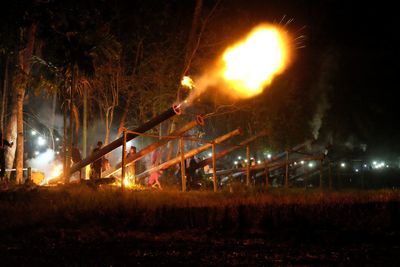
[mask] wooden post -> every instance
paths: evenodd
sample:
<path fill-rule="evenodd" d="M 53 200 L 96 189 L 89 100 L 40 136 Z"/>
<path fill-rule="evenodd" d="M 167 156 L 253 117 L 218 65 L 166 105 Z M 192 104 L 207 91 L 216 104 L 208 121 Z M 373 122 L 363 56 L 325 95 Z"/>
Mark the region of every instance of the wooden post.
<path fill-rule="evenodd" d="M 336 166 L 336 182 L 338 186 L 338 188 L 340 188 L 341 189 L 343 185 L 342 183 L 339 166 L 339 164 L 337 161 Z"/>
<path fill-rule="evenodd" d="M 323 187 L 323 162 L 321 159 L 320 164 L 320 179 L 319 186 L 321 190 Z"/>
<path fill-rule="evenodd" d="M 84 91 L 83 102 L 83 120 L 82 131 L 83 135 L 82 146 L 82 154 L 83 158 L 86 158 L 87 156 L 87 119 L 88 107 L 87 103 L 88 99 L 88 90 L 87 86 L 84 86 L 83 91 Z M 82 180 L 82 169 L 80 169 L 80 180 Z M 84 177 L 83 178 L 85 179 L 89 176 L 86 176 L 86 170 L 84 173 Z"/>
<path fill-rule="evenodd" d="M 364 182 L 365 175 L 365 171 L 362 165 L 361 169 L 361 173 L 362 171 L 361 176 L 361 187 L 363 190 L 365 186 L 363 185 L 365 185 Z"/>
<path fill-rule="evenodd" d="M 131 179 L 135 185 L 137 183 L 136 180 L 136 162 L 132 162 L 134 163 L 131 163 L 131 168 L 130 166 L 131 170 L 131 175 L 132 175 Z"/>
<path fill-rule="evenodd" d="M 287 190 L 288 186 L 289 170 L 289 153 L 290 152 L 286 151 L 286 156 L 285 171 L 285 187 Z"/>
<path fill-rule="evenodd" d="M 331 167 L 331 163 L 329 160 L 329 163 L 328 168 L 329 166 L 328 170 L 329 174 L 328 173 L 329 177 L 329 189 L 332 189 L 332 172 Z"/>
<path fill-rule="evenodd" d="M 213 174 L 213 178 L 214 192 L 217 192 L 217 183 L 216 166 L 216 144 L 214 143 L 212 143 L 212 158 Z"/>
<path fill-rule="evenodd" d="M 182 186 L 182 191 L 185 192 L 186 190 L 186 175 L 185 164 L 184 147 L 184 139 L 182 137 L 179 139 L 180 157 L 180 161 L 181 159 L 180 165 L 181 163 L 181 168 Z"/>
<path fill-rule="evenodd" d="M 249 186 L 250 184 L 250 146 L 248 145 L 246 145 L 246 157 L 247 161 L 246 170 L 246 186 Z"/>
<path fill-rule="evenodd" d="M 268 190 L 269 182 L 269 169 L 267 166 L 265 169 L 266 183 L 266 190 Z"/>
<path fill-rule="evenodd" d="M 27 170 L 27 181 L 30 182 L 31 182 L 32 178 L 32 171 L 31 167 L 28 167 Z"/>
<path fill-rule="evenodd" d="M 305 171 L 304 178 L 304 186 L 306 190 L 307 188 L 307 180 L 309 180 L 309 169 L 305 167 L 307 166 L 304 164 L 303 167 Z"/>
<path fill-rule="evenodd" d="M 124 189 L 125 174 L 125 170 L 126 152 L 126 146 L 127 132 L 125 128 L 123 131 L 123 135 L 122 152 L 122 157 L 121 174 L 121 188 Z"/>

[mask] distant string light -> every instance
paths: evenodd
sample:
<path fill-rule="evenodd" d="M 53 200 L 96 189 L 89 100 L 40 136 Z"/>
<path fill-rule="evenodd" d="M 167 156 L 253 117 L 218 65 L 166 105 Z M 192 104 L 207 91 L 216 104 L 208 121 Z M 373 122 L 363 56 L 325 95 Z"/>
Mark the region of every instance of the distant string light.
<path fill-rule="evenodd" d="M 381 162 L 373 161 L 373 163 L 372 168 L 375 169 L 380 169 L 386 167 L 384 166 L 389 166 L 383 161 Z"/>

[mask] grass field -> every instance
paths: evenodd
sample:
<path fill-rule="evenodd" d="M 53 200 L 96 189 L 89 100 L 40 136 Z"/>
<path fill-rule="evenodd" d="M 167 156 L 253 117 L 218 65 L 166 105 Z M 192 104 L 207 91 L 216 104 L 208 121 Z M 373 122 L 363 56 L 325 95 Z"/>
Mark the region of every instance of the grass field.
<path fill-rule="evenodd" d="M 0 254 L 5 265 L 26 265 L 47 264 L 68 266 L 75 265 L 116 266 L 121 265 L 214 265 L 238 265 L 253 266 L 277 264 L 282 265 L 338 265 L 395 265 L 400 251 L 400 191 L 387 190 L 373 191 L 322 192 L 301 189 L 288 191 L 274 189 L 268 192 L 259 192 L 241 189 L 234 193 L 226 192 L 183 192 L 164 190 L 123 191 L 109 186 L 95 188 L 79 185 L 65 187 L 12 188 L 0 192 Z"/>

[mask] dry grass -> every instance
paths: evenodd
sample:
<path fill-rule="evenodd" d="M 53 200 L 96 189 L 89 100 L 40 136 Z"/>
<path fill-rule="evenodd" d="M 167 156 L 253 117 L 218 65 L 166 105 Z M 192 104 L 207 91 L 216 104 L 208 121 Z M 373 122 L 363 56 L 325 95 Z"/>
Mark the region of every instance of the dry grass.
<path fill-rule="evenodd" d="M 114 187 L 91 188 L 86 186 L 70 186 L 71 187 L 25 189 L 16 188 L 0 192 L 0 255 L 4 266 L 40 266 L 44 265 L 67 266 L 228 266 L 304 265 L 327 265 L 372 266 L 391 265 L 398 260 L 400 213 L 399 191 L 337 192 L 325 192 L 300 190 L 260 192 L 238 188 L 236 193 L 189 192 L 185 193 L 174 191 L 121 191 Z"/>
<path fill-rule="evenodd" d="M 103 187 L 95 189 L 85 186 L 73 186 L 53 188 L 38 188 L 31 190 L 17 189 L 0 192 L 0 229 L 6 232 L 28 227 L 59 225 L 65 227 L 89 227 L 94 225 L 114 228 L 154 230 L 159 231 L 201 229 L 224 231 L 259 231 L 266 232 L 287 227 L 308 227 L 351 229 L 378 229 L 395 227 L 399 220 L 400 195 L 398 191 L 334 192 L 294 190 L 288 191 L 276 190 L 266 193 L 254 192 L 250 190 L 233 193 L 192 192 L 184 193 L 176 191 L 122 191 L 117 188 Z"/>

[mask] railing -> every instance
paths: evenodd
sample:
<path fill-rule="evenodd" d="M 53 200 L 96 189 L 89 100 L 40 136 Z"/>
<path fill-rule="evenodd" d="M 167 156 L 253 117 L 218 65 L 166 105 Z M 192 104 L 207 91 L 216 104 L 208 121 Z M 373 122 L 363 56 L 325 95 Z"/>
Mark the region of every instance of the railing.
<path fill-rule="evenodd" d="M 40 171 L 36 169 L 32 169 L 31 167 L 25 167 L 27 168 L 22 168 L 23 174 L 23 179 L 24 178 L 27 178 L 24 180 L 25 182 L 32 179 L 32 171 Z M 6 174 L 8 172 L 9 172 L 11 176 L 11 173 L 16 171 L 16 168 L 11 168 L 13 169 L 5 169 Z M 25 174 L 26 172 L 26 175 L 24 175 Z"/>

